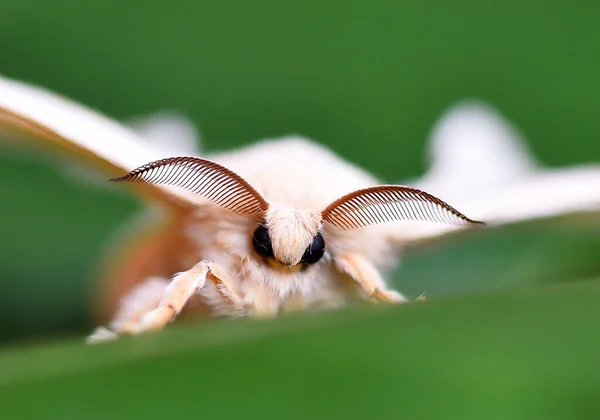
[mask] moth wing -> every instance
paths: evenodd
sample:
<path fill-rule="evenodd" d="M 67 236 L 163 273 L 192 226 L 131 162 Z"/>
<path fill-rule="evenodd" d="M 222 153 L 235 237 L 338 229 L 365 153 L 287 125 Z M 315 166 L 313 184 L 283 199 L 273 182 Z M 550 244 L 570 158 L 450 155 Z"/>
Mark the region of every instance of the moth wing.
<path fill-rule="evenodd" d="M 108 177 L 120 176 L 141 165 L 165 157 L 164 150 L 154 148 L 133 131 L 100 113 L 40 87 L 0 77 L 0 131 L 18 139 L 16 143 L 17 147 L 41 147 L 56 152 L 76 162 L 97 170 Z M 150 199 L 166 205 L 184 208 L 194 205 L 197 201 L 192 193 L 167 185 L 133 184 L 127 186 L 144 199 Z"/>
<path fill-rule="evenodd" d="M 442 196 L 447 200 L 454 201 L 484 191 L 517 182 L 533 174 L 541 168 L 528 146 L 521 132 L 499 112 L 490 105 L 478 100 L 467 100 L 459 102 L 446 111 L 435 124 L 428 139 L 427 152 L 429 167 L 426 173 L 421 178 L 410 181 L 408 185 L 421 189 L 435 195 Z"/>
<path fill-rule="evenodd" d="M 133 130 L 155 149 L 160 149 L 172 156 L 200 156 L 201 134 L 197 128 L 193 123 L 184 113 L 173 110 L 163 110 L 148 115 L 138 116 L 130 118 L 126 121 L 126 125 Z"/>
<path fill-rule="evenodd" d="M 557 169 L 543 168 L 530 151 L 521 133 L 495 109 L 479 100 L 462 101 L 446 112 L 436 124 L 431 134 L 428 147 L 431 166 L 423 177 L 404 183 L 434 194 L 472 218 L 483 221 L 492 226 L 514 224 L 600 211 L 600 165 L 593 164 Z M 402 244 L 421 243 L 464 231 L 456 226 L 415 222 L 402 222 L 392 229 L 391 237 Z"/>
<path fill-rule="evenodd" d="M 542 172 L 512 185 L 449 202 L 468 216 L 485 222 L 489 227 L 522 224 L 539 221 L 558 219 L 587 215 L 600 219 L 600 166 L 590 165 L 568 169 Z M 450 225 L 406 222 L 408 223 L 395 226 L 391 233 L 394 240 L 403 244 L 410 245 L 440 239 L 449 235 L 462 233 L 463 229 Z"/>
<path fill-rule="evenodd" d="M 169 150 L 166 137 L 169 133 L 186 133 L 181 121 L 174 123 L 173 116 L 163 116 L 162 121 L 134 121 L 133 128 L 143 136 L 91 109 L 42 88 L 0 77 L 0 132 L 17 150 L 31 148 L 51 152 L 58 158 L 65 158 L 70 165 L 64 172 L 80 178 L 99 173 L 106 179 L 126 174 L 133 169 L 149 162 L 166 157 Z M 179 265 L 181 261 L 192 254 L 184 237 L 185 228 L 183 214 L 195 204 L 197 199 L 187 191 L 166 185 L 142 184 L 131 183 L 119 187 L 128 188 L 144 200 L 156 203 L 170 211 L 157 217 L 147 218 L 147 213 L 142 214 L 143 219 L 137 219 L 126 225 L 113 240 L 109 241 L 104 256 L 97 265 L 94 276 L 96 280 L 92 292 L 96 318 L 105 320 L 113 315 L 121 299 L 131 288 L 153 276 L 168 277 L 185 267 Z M 187 144 L 178 144 L 189 149 L 190 140 L 188 136 Z M 150 142 L 144 136 L 151 132 Z M 187 134 L 194 135 L 189 128 Z"/>
<path fill-rule="evenodd" d="M 201 141 L 199 132 L 192 122 L 185 114 L 172 110 L 163 110 L 146 115 L 133 117 L 124 121 L 125 126 L 131 129 L 144 141 L 145 147 L 153 149 L 153 153 L 160 153 L 164 156 L 200 156 L 201 152 L 200 145 Z M 107 182 L 105 177 L 99 176 L 98 171 L 81 162 L 76 162 L 72 160 L 65 162 L 50 160 L 70 183 L 74 181 L 85 183 L 99 189 L 113 189 L 114 187 Z"/>

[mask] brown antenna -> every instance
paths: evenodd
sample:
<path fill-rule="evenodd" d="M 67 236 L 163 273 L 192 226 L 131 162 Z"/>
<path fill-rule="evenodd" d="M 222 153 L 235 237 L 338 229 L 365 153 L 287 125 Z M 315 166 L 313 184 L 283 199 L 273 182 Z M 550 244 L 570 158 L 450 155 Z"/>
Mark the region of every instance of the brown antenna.
<path fill-rule="evenodd" d="M 110 179 L 111 182 L 141 182 L 171 185 L 181 187 L 202 196 L 227 209 L 241 215 L 264 213 L 268 208 L 268 203 L 248 182 L 232 171 L 214 162 L 205 159 L 194 157 L 172 157 L 149 163 L 133 170 L 124 176 Z"/>
<path fill-rule="evenodd" d="M 404 220 L 419 220 L 461 225 L 465 226 L 478 225 L 485 225 L 485 223 L 472 220 L 435 196 L 414 188 L 397 185 L 382 185 L 359 190 L 344 196 L 330 204 L 322 213 L 323 220 L 343 229 L 350 229 L 368 226 L 373 224 Z"/>

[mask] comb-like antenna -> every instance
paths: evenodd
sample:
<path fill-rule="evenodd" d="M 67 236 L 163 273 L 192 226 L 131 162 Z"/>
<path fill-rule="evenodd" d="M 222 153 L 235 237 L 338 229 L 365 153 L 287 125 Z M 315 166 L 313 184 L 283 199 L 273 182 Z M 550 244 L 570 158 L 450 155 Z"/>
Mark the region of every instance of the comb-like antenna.
<path fill-rule="evenodd" d="M 141 182 L 171 185 L 181 187 L 200 195 L 229 210 L 242 215 L 264 213 L 268 208 L 268 203 L 248 182 L 232 171 L 214 162 L 196 157 L 173 157 L 152 162 L 135 169 L 123 176 L 110 179 L 111 182 Z"/>
<path fill-rule="evenodd" d="M 404 186 L 394 185 L 382 185 L 359 190 L 342 197 L 329 205 L 322 213 L 322 219 L 342 229 L 350 229 L 368 226 L 373 224 L 403 220 L 416 220 L 455 224 L 464 226 L 477 225 L 484 225 L 485 223 L 472 220 L 467 217 L 440 199 L 420 190 Z"/>

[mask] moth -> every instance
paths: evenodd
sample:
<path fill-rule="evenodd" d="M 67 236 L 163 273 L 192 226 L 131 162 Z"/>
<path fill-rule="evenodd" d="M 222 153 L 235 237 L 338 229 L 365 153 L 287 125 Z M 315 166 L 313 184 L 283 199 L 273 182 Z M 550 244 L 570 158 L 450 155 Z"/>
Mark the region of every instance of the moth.
<path fill-rule="evenodd" d="M 51 146 L 74 161 L 96 170 L 161 212 L 158 217 L 139 219 L 135 230 L 114 247 L 108 267 L 99 280 L 99 317 L 108 323 L 108 328 L 100 327 L 88 338 L 90 343 L 158 330 L 186 312 L 231 317 L 272 317 L 282 312 L 341 307 L 356 297 L 378 302 L 400 303 L 408 300 L 403 294 L 388 287 L 385 274 L 396 266 L 401 248 L 425 240 L 431 240 L 486 223 L 498 225 L 600 208 L 599 190 L 600 170 L 595 166 L 559 171 L 545 171 L 526 159 L 510 134 L 493 129 L 466 148 L 454 148 L 448 144 L 473 140 L 472 129 L 490 124 L 489 113 L 472 120 L 453 122 L 457 128 L 440 143 L 434 135 L 434 165 L 426 176 L 401 185 L 389 185 L 317 143 L 299 136 L 261 141 L 236 150 L 196 156 L 192 153 L 169 157 L 169 147 L 154 147 L 138 133 L 82 105 L 41 88 L 0 77 L 0 124 L 20 145 Z M 467 104 L 458 117 L 480 113 L 482 108 Z M 471 150 L 491 152 L 493 159 L 474 155 Z"/>

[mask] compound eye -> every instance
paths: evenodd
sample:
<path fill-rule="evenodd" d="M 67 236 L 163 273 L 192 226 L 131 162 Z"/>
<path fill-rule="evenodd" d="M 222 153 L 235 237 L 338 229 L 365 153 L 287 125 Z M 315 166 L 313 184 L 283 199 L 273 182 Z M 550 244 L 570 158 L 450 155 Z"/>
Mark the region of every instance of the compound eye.
<path fill-rule="evenodd" d="M 271 240 L 268 230 L 266 226 L 261 223 L 254 232 L 252 236 L 253 247 L 257 253 L 263 257 L 274 257 L 273 250 Z"/>
<path fill-rule="evenodd" d="M 321 233 L 317 233 L 313 240 L 311 244 L 306 250 L 303 255 L 301 262 L 307 264 L 313 264 L 319 261 L 322 257 L 324 253 L 325 249 L 325 244 L 324 239 Z"/>

